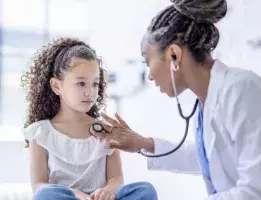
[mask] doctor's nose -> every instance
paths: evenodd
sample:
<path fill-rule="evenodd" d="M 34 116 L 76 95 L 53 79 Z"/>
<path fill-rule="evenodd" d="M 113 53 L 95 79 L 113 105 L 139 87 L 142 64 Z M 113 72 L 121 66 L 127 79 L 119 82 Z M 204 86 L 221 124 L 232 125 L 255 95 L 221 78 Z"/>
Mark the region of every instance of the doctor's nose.
<path fill-rule="evenodd" d="M 149 73 L 148 78 L 150 81 L 153 81 L 153 79 Z"/>

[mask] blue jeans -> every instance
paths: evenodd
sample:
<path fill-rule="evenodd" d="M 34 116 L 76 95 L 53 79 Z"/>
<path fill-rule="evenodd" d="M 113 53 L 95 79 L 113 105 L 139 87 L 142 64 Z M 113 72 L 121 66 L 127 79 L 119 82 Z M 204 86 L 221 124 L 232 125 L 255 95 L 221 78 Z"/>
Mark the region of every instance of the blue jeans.
<path fill-rule="evenodd" d="M 138 183 L 133 183 L 128 185 L 122 186 L 118 191 L 116 195 L 116 200 L 158 200 L 156 191 L 152 184 L 145 182 L 136 182 Z M 34 195 L 33 200 L 77 200 L 73 192 L 66 187 L 58 185 L 51 184 L 43 186 L 37 190 L 36 191 Z"/>

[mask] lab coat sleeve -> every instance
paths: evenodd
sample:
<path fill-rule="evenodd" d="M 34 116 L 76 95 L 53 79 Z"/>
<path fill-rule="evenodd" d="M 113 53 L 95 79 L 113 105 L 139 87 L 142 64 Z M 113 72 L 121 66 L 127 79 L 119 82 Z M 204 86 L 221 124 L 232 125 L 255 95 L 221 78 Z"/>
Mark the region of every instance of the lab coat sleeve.
<path fill-rule="evenodd" d="M 226 91 L 225 94 L 224 102 L 222 102 L 223 109 L 221 111 L 224 117 L 224 124 L 231 136 L 231 138 L 234 144 L 234 149 L 237 156 L 236 160 L 237 164 L 237 168 L 239 176 L 236 185 L 228 191 L 219 193 L 208 198 L 208 200 L 261 200 L 261 81 L 256 75 L 250 74 L 249 76 L 234 82 Z"/>
<path fill-rule="evenodd" d="M 196 152 L 196 148 L 194 143 L 185 142 L 181 148 L 172 154 L 169 155 L 164 157 L 154 158 L 148 158 L 148 169 L 151 170 L 157 170 L 175 172 L 194 174 L 199 174 L 200 172 Z M 162 139 L 153 138 L 154 142 L 154 154 L 157 154 L 164 153 L 174 148 L 174 147 L 178 145 Z"/>

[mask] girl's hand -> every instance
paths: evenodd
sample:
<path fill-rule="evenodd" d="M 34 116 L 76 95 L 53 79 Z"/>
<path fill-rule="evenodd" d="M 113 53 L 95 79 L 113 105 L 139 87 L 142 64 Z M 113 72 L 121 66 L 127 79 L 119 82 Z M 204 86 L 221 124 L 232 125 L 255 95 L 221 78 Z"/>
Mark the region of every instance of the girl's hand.
<path fill-rule="evenodd" d="M 72 190 L 76 197 L 77 198 L 80 200 L 91 200 L 93 199 L 89 196 L 91 195 L 85 194 L 85 193 L 75 189 Z"/>
<path fill-rule="evenodd" d="M 96 190 L 95 189 L 95 193 L 94 191 L 90 196 L 92 200 L 115 200 L 116 198 L 116 194 L 110 190 L 106 188 L 100 188 Z"/>

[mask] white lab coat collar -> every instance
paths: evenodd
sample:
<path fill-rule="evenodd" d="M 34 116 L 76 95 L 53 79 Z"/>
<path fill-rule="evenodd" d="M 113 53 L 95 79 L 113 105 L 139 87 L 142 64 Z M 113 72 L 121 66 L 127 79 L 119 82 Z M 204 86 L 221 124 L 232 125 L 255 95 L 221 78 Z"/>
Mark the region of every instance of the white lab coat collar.
<path fill-rule="evenodd" d="M 207 97 L 204 106 L 204 125 L 204 137 L 206 153 L 209 163 L 210 173 L 213 181 L 212 182 L 217 191 L 221 191 L 226 188 L 225 184 L 224 183 L 224 188 L 221 188 L 219 184 L 216 183 L 220 180 L 225 180 L 226 175 L 224 173 L 220 160 L 219 155 L 215 147 L 216 138 L 216 134 L 213 130 L 212 125 L 213 118 L 214 118 L 217 112 L 218 106 L 220 104 L 217 104 L 218 98 L 219 89 L 221 88 L 222 84 L 221 84 L 224 80 L 225 75 L 228 68 L 227 66 L 220 61 L 219 60 L 215 60 L 214 64 L 211 70 L 209 86 L 207 94 Z"/>
<path fill-rule="evenodd" d="M 211 70 L 209 86 L 207 93 L 207 97 L 205 101 L 204 108 L 204 116 L 212 116 L 215 112 L 216 107 L 215 106 L 217 101 L 218 93 L 219 90 L 221 86 L 221 84 L 224 80 L 225 72 L 227 68 L 228 67 L 218 60 L 215 60 L 215 61 Z M 207 144 L 206 149 L 208 149 L 207 154 L 207 158 L 211 157 L 211 154 L 213 150 L 215 139 L 215 134 L 216 133 L 213 132 L 204 134 L 204 140 L 207 141 L 206 146 Z M 211 123 L 211 119 L 204 117 L 204 129 L 208 130 L 208 125 L 209 127 Z"/>

